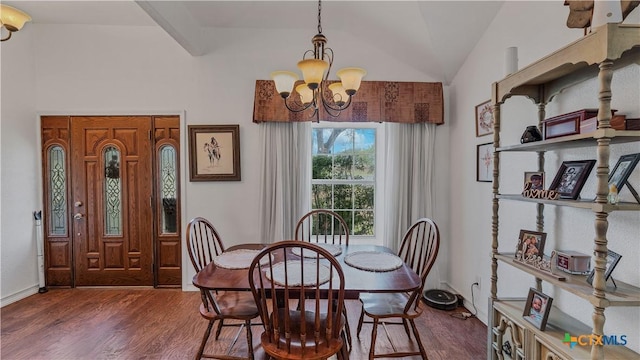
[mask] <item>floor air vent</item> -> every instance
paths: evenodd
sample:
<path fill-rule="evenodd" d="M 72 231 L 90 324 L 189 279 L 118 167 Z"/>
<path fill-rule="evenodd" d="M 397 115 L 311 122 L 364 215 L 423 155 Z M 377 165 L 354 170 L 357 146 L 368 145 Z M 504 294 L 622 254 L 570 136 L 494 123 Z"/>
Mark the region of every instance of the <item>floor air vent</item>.
<path fill-rule="evenodd" d="M 458 300 L 457 296 L 451 293 L 444 290 L 433 289 L 431 290 L 426 290 L 423 294 L 423 299 L 427 305 L 438 309 L 445 310 L 453 310 L 457 308 Z"/>

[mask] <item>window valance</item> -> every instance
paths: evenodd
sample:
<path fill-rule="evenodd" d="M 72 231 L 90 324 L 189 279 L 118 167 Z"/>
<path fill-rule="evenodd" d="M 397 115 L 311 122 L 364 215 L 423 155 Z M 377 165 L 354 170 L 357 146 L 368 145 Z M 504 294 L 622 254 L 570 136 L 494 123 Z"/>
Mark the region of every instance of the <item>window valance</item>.
<path fill-rule="evenodd" d="M 343 122 L 386 122 L 409 123 L 431 123 L 439 125 L 444 123 L 443 87 L 442 83 L 416 82 L 366 81 L 362 81 L 361 86 L 354 98 L 350 107 L 346 109 L 336 118 L 328 115 L 321 106 L 319 120 Z M 316 119 L 310 117 L 312 110 L 296 113 L 287 110 L 272 80 L 257 80 L 255 89 L 253 122 L 257 123 L 268 122 L 288 122 L 311 121 Z"/>

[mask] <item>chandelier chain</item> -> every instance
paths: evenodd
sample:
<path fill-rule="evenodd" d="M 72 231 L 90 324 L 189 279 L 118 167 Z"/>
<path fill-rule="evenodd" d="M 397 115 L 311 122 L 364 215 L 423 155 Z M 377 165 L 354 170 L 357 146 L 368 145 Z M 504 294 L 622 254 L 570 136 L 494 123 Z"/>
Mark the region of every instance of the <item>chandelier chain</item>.
<path fill-rule="evenodd" d="M 321 0 L 319 0 L 318 3 L 318 25 L 317 30 L 318 28 L 318 33 L 322 34 L 321 17 Z"/>

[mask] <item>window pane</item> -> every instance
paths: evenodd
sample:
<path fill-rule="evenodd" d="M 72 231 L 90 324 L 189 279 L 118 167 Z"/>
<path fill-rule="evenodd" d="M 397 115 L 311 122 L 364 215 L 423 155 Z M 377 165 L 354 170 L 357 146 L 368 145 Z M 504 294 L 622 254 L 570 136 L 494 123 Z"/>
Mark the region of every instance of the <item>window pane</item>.
<path fill-rule="evenodd" d="M 177 233 L 177 214 L 176 209 L 177 189 L 176 172 L 177 174 L 176 152 L 173 146 L 169 145 L 161 146 L 160 153 L 160 160 L 159 158 L 160 170 L 161 187 L 160 189 L 163 209 L 161 229 L 162 233 Z"/>
<path fill-rule="evenodd" d="M 355 129 L 354 140 L 354 149 L 356 152 L 368 150 L 375 150 L 375 129 Z"/>
<path fill-rule="evenodd" d="M 353 174 L 352 170 L 353 162 L 353 155 L 337 155 L 334 157 L 333 178 L 336 179 L 353 179 Z"/>
<path fill-rule="evenodd" d="M 347 209 L 353 209 L 352 196 L 352 185 L 334 185 L 334 208 L 342 210 Z"/>
<path fill-rule="evenodd" d="M 332 157 L 327 155 L 317 155 L 313 156 L 312 173 L 312 179 L 331 179 L 332 171 Z"/>
<path fill-rule="evenodd" d="M 64 149 L 57 145 L 50 148 L 49 153 L 49 206 L 51 213 L 49 216 L 49 235 L 67 235 L 67 212 L 66 179 L 65 156 Z"/>
<path fill-rule="evenodd" d="M 366 185 L 354 185 L 354 209 L 367 209 L 374 210 L 374 187 Z"/>
<path fill-rule="evenodd" d="M 354 229 L 353 222 L 354 220 L 353 215 L 353 211 L 346 211 L 342 210 L 344 211 L 336 211 L 345 221 L 347 223 L 349 231 L 350 234 L 354 234 L 353 227 Z"/>
<path fill-rule="evenodd" d="M 313 184 L 312 187 L 312 209 L 333 209 L 332 202 L 332 185 L 327 185 Z"/>
<path fill-rule="evenodd" d="M 354 156 L 353 173 L 354 173 L 353 178 L 361 180 L 374 181 L 375 179 L 375 149 L 371 150 L 367 150 L 368 153 L 360 153 Z"/>
<path fill-rule="evenodd" d="M 122 194 L 122 190 L 120 174 L 120 153 L 118 149 L 114 147 L 107 147 L 104 153 L 105 170 L 104 193 L 104 222 L 105 226 L 104 233 L 107 235 L 122 235 L 122 206 L 121 202 Z"/>
<path fill-rule="evenodd" d="M 354 227 L 352 233 L 354 235 L 374 235 L 374 215 L 373 211 L 356 211 L 354 214 Z"/>

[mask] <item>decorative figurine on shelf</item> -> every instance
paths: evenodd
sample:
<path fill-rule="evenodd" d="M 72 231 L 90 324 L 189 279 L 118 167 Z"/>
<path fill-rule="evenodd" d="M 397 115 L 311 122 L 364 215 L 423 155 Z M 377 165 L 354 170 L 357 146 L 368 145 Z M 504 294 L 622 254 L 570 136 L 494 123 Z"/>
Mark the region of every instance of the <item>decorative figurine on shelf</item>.
<path fill-rule="evenodd" d="M 527 126 L 527 127 L 523 134 L 521 138 L 521 143 L 526 143 L 540 141 L 542 140 L 542 135 L 537 126 Z"/>

